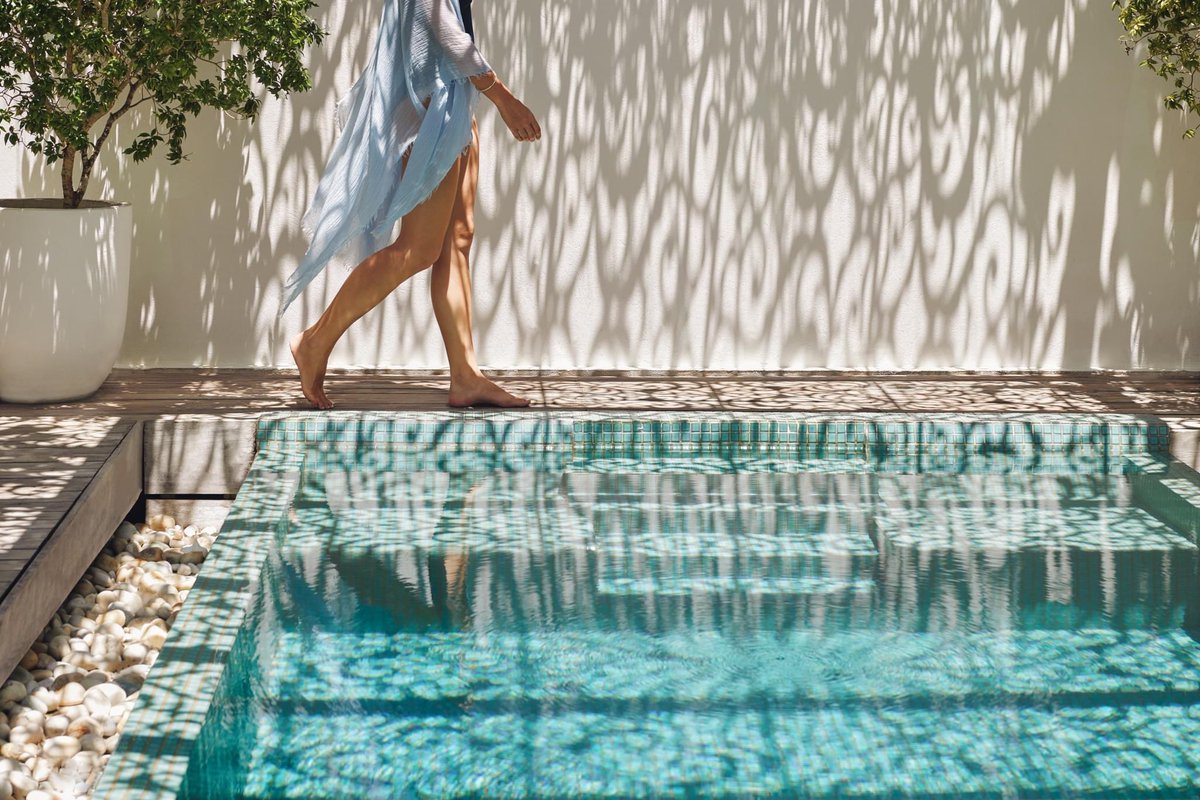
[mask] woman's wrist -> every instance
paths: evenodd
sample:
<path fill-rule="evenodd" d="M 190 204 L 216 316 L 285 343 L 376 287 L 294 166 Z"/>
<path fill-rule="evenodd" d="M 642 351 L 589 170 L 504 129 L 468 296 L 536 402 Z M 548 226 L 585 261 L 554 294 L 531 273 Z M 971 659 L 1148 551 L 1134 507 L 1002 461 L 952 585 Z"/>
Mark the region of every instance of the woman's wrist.
<path fill-rule="evenodd" d="M 482 93 L 487 94 L 502 84 L 494 70 L 481 74 L 469 77 L 473 86 Z"/>
<path fill-rule="evenodd" d="M 510 93 L 507 87 L 498 77 L 494 72 L 489 72 L 471 79 L 473 84 L 481 93 L 485 97 L 495 103 L 502 101 Z"/>

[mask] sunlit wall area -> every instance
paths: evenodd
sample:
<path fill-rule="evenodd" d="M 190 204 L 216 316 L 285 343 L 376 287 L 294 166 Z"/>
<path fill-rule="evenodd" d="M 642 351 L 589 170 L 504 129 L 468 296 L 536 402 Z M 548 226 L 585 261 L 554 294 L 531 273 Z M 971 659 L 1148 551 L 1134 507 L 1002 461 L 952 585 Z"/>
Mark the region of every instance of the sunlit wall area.
<path fill-rule="evenodd" d="M 1166 85 L 1125 55 L 1109 0 L 844 0 L 570 0 L 477 0 L 477 31 L 484 54 L 543 120 L 544 140 L 533 146 L 511 140 L 493 109 L 481 106 L 482 161 L 473 269 L 480 359 L 490 367 L 701 369 L 1200 369 L 1200 142 L 1182 141 L 1183 120 L 1159 104 Z M 309 58 L 316 87 L 307 94 L 267 101 L 257 125 L 207 112 L 190 127 L 190 160 L 181 166 L 107 158 L 89 195 L 135 203 L 135 247 L 124 365 L 288 366 L 287 337 L 317 316 L 347 273 L 332 269 L 275 325 L 280 287 L 306 248 L 299 223 L 335 138 L 333 108 L 366 61 L 378 12 L 376 2 L 328 0 L 316 11 L 330 36 Z M 334 354 L 334 366 L 444 367 L 445 357 L 430 308 L 427 276 L 419 276 L 361 322 Z M 31 155 L 0 150 L 0 195 L 54 195 L 59 178 Z M 136 130 L 126 123 L 114 145 L 123 148 Z"/>

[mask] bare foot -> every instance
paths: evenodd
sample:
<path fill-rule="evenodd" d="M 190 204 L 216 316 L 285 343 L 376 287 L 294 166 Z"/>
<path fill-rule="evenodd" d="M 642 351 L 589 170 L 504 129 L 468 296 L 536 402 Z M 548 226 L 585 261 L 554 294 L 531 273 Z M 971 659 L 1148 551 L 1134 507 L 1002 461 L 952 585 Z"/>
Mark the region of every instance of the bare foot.
<path fill-rule="evenodd" d="M 332 408 L 333 404 L 326 395 L 323 386 L 327 362 L 327 358 L 315 353 L 304 332 L 302 332 L 291 339 L 290 348 L 294 360 L 299 370 L 301 386 L 304 395 L 314 408 L 325 410 Z"/>
<path fill-rule="evenodd" d="M 449 394 L 449 405 L 453 407 L 484 406 L 492 406 L 504 408 L 517 408 L 530 406 L 530 400 L 513 395 L 482 375 L 459 380 L 452 379 Z"/>

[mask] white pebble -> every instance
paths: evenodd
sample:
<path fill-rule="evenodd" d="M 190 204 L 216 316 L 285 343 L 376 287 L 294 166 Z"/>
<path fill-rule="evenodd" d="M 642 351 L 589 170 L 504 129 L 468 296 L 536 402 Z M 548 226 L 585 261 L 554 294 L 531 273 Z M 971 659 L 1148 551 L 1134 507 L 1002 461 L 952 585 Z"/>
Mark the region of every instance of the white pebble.
<path fill-rule="evenodd" d="M 151 516 L 147 521 L 150 527 L 158 531 L 166 531 L 176 526 L 176 521 L 172 516 L 163 514 L 157 514 Z"/>
<path fill-rule="evenodd" d="M 47 718 L 44 728 L 46 734 L 50 736 L 58 736 L 66 734 L 72 719 L 63 714 L 55 714 Z"/>
<path fill-rule="evenodd" d="M 46 717 L 43 712 L 23 706 L 17 706 L 11 713 L 9 719 L 13 727 L 19 726 L 40 728 L 44 726 Z"/>
<path fill-rule="evenodd" d="M 59 703 L 60 707 L 76 706 L 82 703 L 87 689 L 75 680 L 64 685 L 59 692 Z"/>
<path fill-rule="evenodd" d="M 99 722 L 92 718 L 84 716 L 71 722 L 66 734 L 78 739 L 90 734 L 95 735 L 101 735 L 101 727 Z"/>
<path fill-rule="evenodd" d="M 97 567 L 89 569 L 87 575 L 93 584 L 101 589 L 105 589 L 112 585 L 112 576 Z"/>
<path fill-rule="evenodd" d="M 73 721 L 86 716 L 86 709 L 81 703 L 79 704 L 67 707 L 60 707 L 59 712 Z"/>
<path fill-rule="evenodd" d="M 180 564 L 196 565 L 204 561 L 208 551 L 203 547 L 196 545 L 189 545 L 182 550 L 178 560 Z"/>
<path fill-rule="evenodd" d="M 33 694 L 29 694 L 21 703 L 21 706 L 45 714 L 49 709 L 45 702 Z"/>
<path fill-rule="evenodd" d="M 43 752 L 47 758 L 51 759 L 56 762 L 64 761 L 70 758 L 80 751 L 80 742 L 75 738 L 68 736 L 60 736 L 47 740 L 43 746 Z"/>
<path fill-rule="evenodd" d="M 25 698 L 27 694 L 27 690 L 23 682 L 15 681 L 9 681 L 0 688 L 0 704 L 9 704 L 17 702 Z"/>
<path fill-rule="evenodd" d="M 140 550 L 135 554 L 138 559 L 149 562 L 163 561 L 164 553 L 168 551 L 164 545 L 157 543 L 151 543 Z"/>
<path fill-rule="evenodd" d="M 46 781 L 50 776 L 53 770 L 54 763 L 47 758 L 34 758 L 29 764 L 29 771 L 34 780 L 40 784 Z"/>
<path fill-rule="evenodd" d="M 122 607 L 132 611 L 136 614 L 136 611 L 140 609 L 142 602 L 140 595 L 131 587 L 127 585 L 128 587 L 118 593 L 117 603 Z"/>
<path fill-rule="evenodd" d="M 63 774 L 66 763 L 59 765 L 46 782 L 43 783 L 41 788 L 64 794 L 69 800 L 78 800 L 78 795 L 86 795 L 88 787 L 85 781 L 78 789 L 79 781 L 75 780 L 73 776 Z"/>
<path fill-rule="evenodd" d="M 31 744 L 35 745 L 43 741 L 44 737 L 44 732 L 40 727 L 26 726 L 21 726 L 13 727 L 8 738 L 10 742 L 17 745 L 22 745 Z"/>
<path fill-rule="evenodd" d="M 124 648 L 123 654 L 125 661 L 137 664 L 143 663 L 148 653 L 148 650 L 145 644 L 138 642 L 129 645 Z"/>
<path fill-rule="evenodd" d="M 80 748 L 84 751 L 92 752 L 96 754 L 103 754 L 105 751 L 105 738 L 95 733 L 88 733 L 79 738 Z"/>
<path fill-rule="evenodd" d="M 120 687 L 113 684 L 102 684 L 89 689 L 85 695 L 84 704 L 93 717 L 105 718 L 113 711 L 114 707 L 118 707 L 126 701 L 126 694 Z"/>
<path fill-rule="evenodd" d="M 147 604 L 146 609 L 149 613 L 163 620 L 173 612 L 173 605 L 162 597 L 156 597 Z"/>
<path fill-rule="evenodd" d="M 129 617 L 121 608 L 111 608 L 103 614 L 100 619 L 102 623 L 110 623 L 123 626 L 128 621 Z"/>
<path fill-rule="evenodd" d="M 42 789 L 36 789 L 25 796 L 25 800 L 61 800 L 61 796 L 55 793 Z"/>
<path fill-rule="evenodd" d="M 94 655 L 101 655 L 119 648 L 121 638 L 101 633 L 94 634 L 90 643 L 89 652 Z"/>
<path fill-rule="evenodd" d="M 18 744 L 8 741 L 0 745 L 0 756 L 7 758 L 23 762 L 37 755 L 37 746 L 29 744 Z"/>
<path fill-rule="evenodd" d="M 98 625 L 95 633 L 115 637 L 121 640 L 125 635 L 125 629 L 121 626 L 111 623 L 106 623 Z"/>
<path fill-rule="evenodd" d="M 154 650 L 160 650 L 164 645 L 167 637 L 167 633 L 164 627 L 150 626 L 143 631 L 140 641 L 148 647 Z"/>
<path fill-rule="evenodd" d="M 50 639 L 49 648 L 49 654 L 57 658 L 61 658 L 71 652 L 71 640 L 64 636 L 56 636 Z M 78 625 L 84 625 L 84 621 L 80 621 Z"/>
<path fill-rule="evenodd" d="M 64 776 L 77 781 L 86 781 L 92 772 L 99 764 L 99 752 L 84 748 L 64 764 L 62 770 Z"/>
<path fill-rule="evenodd" d="M 171 565 L 160 562 L 152 562 L 141 565 L 141 569 L 148 575 L 155 575 L 165 579 L 173 573 Z"/>
<path fill-rule="evenodd" d="M 37 789 L 37 782 L 31 777 L 23 772 L 14 772 L 8 774 L 8 779 L 17 797 L 26 796 Z"/>
<path fill-rule="evenodd" d="M 46 686 L 40 686 L 31 694 L 30 699 L 35 700 L 46 708 L 38 708 L 45 713 L 51 712 L 57 709 L 57 695 Z"/>

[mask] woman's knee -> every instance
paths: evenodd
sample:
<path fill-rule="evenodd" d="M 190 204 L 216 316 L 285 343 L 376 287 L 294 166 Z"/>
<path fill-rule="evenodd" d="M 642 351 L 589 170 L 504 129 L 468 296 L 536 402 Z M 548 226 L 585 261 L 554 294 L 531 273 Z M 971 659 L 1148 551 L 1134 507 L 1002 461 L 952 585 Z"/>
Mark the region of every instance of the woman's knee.
<path fill-rule="evenodd" d="M 407 276 L 417 273 L 432 266 L 439 258 L 441 254 L 441 244 L 426 237 L 416 241 L 408 242 L 400 241 L 393 245 L 398 251 L 398 259 L 403 265 L 403 270 Z"/>
<path fill-rule="evenodd" d="M 459 218 L 451 221 L 449 233 L 452 246 L 460 252 L 465 252 L 469 251 L 472 245 L 474 236 L 474 226 L 472 221 Z"/>

